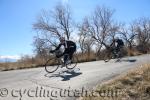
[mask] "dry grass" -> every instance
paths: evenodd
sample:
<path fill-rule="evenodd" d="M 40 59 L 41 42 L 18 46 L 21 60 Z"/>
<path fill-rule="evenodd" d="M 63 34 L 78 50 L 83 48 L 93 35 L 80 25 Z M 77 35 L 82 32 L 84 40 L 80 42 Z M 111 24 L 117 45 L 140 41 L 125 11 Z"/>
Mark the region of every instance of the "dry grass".
<path fill-rule="evenodd" d="M 94 52 L 92 52 L 88 55 L 87 53 L 82 53 L 84 54 L 80 53 L 77 54 L 79 64 L 81 62 L 83 62 L 96 61 L 96 57 Z"/>
<path fill-rule="evenodd" d="M 128 49 L 126 49 L 127 51 L 127 55 L 129 56 L 133 56 L 142 55 L 144 53 L 142 53 L 137 50 L 133 48 L 132 50 Z"/>
<path fill-rule="evenodd" d="M 44 65 L 46 61 L 45 58 L 35 57 L 36 58 L 31 58 L 27 56 L 23 57 L 20 61 L 12 63 L 7 62 L 5 63 L 0 63 L 0 71 L 5 71 L 12 70 L 21 69 L 30 68 L 39 67 Z M 83 53 L 78 53 L 76 54 L 78 58 L 78 63 L 85 62 L 94 61 L 103 59 L 103 57 L 104 53 L 102 52 L 101 51 L 101 55 L 98 56 L 94 51 L 91 51 L 89 54 L 86 52 L 82 54 Z M 124 56 L 129 55 L 127 56 L 132 56 L 141 55 L 141 53 L 140 53 L 136 50 L 134 50 L 124 49 L 127 50 L 127 54 L 124 54 Z"/>
<path fill-rule="evenodd" d="M 106 90 L 112 90 L 114 94 L 109 94 L 109 96 L 105 95 L 106 96 L 102 95 L 101 96 L 97 93 L 96 92 L 97 96 L 98 97 L 85 97 L 81 99 L 84 100 L 150 100 L 150 64 L 146 64 L 142 66 L 141 67 L 136 69 L 135 71 L 135 69 L 129 72 L 125 75 L 121 76 L 118 78 L 114 80 L 112 80 L 108 82 L 101 85 L 98 85 L 95 90 L 95 91 Z M 106 94 L 108 94 L 107 91 Z M 115 92 L 116 91 L 118 92 Z"/>
<path fill-rule="evenodd" d="M 34 64 L 29 63 L 15 62 L 9 62 L 5 63 L 0 63 L 0 71 L 4 71 L 15 70 L 20 69 L 33 68 L 37 66 Z"/>
<path fill-rule="evenodd" d="M 13 63 L 10 62 L 0 63 L 0 71 L 7 71 L 11 70 L 24 69 L 29 68 L 40 67 L 44 65 L 46 61 L 45 59 L 41 58 L 36 58 L 32 59 L 27 57 L 28 58 L 24 58 L 24 59 L 17 62 L 13 62 Z M 96 60 L 95 57 L 96 59 L 95 54 L 96 53 L 92 52 L 88 55 L 87 53 L 82 54 L 80 53 L 77 54 L 78 59 L 78 63 L 83 62 L 95 61 Z M 50 65 L 53 64 L 52 62 Z"/>

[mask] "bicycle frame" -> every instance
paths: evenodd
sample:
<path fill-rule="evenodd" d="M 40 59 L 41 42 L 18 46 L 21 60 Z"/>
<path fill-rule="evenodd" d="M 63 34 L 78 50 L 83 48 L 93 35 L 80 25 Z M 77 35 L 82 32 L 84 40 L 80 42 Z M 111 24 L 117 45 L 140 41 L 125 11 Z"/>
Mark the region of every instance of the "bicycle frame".
<path fill-rule="evenodd" d="M 113 59 L 117 58 L 119 60 L 121 56 L 121 51 L 119 50 L 118 52 L 115 47 L 111 46 L 109 47 L 107 46 L 106 50 L 104 54 L 105 54 L 104 57 L 104 61 L 107 62 L 111 59 L 113 58 Z"/>
<path fill-rule="evenodd" d="M 46 72 L 50 73 L 55 72 L 59 67 L 63 68 L 62 67 L 65 67 L 68 69 L 73 69 L 77 64 L 77 62 L 78 60 L 77 59 L 77 57 L 76 60 L 77 60 L 77 61 L 76 61 L 76 62 L 72 63 L 64 64 L 64 63 L 63 58 L 63 56 L 58 58 L 56 53 L 52 54 L 55 56 L 50 59 L 46 61 L 48 62 L 45 63 L 45 68 Z M 51 66 L 49 66 L 49 62 L 51 61 L 54 60 L 53 63 L 55 60 L 55 64 Z M 53 70 L 49 70 L 49 68 L 55 68 Z M 63 66 L 63 65 L 63 64 L 65 65 Z M 66 55 L 67 55 L 67 54 L 66 53 Z M 69 57 L 69 56 L 68 55 L 68 57 Z"/>

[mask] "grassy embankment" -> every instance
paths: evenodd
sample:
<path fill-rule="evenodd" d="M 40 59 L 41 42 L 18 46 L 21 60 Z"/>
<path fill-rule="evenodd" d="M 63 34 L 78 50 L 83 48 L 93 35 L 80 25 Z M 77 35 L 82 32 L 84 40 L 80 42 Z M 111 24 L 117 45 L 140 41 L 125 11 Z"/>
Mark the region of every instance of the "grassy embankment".
<path fill-rule="evenodd" d="M 94 96 L 96 95 L 97 97 L 83 97 L 82 100 L 150 100 L 150 64 L 147 64 L 143 65 L 126 73 L 126 74 L 120 76 L 112 80 L 103 83 L 103 84 L 95 86 L 95 91 L 102 91 L 100 92 L 95 92 Z"/>

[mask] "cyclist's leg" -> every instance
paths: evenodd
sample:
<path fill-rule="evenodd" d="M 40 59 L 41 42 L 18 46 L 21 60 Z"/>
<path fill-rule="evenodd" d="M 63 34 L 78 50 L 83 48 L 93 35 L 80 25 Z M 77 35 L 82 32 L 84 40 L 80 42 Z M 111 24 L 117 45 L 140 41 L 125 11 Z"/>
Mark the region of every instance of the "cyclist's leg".
<path fill-rule="evenodd" d="M 69 60 L 73 60 L 72 59 L 74 52 L 75 54 L 76 48 L 70 48 L 69 56 Z"/>
<path fill-rule="evenodd" d="M 71 60 L 75 51 L 76 51 L 76 48 L 70 48 L 65 50 L 64 59 L 64 64 L 66 64 L 66 62 L 70 60 L 71 63 Z"/>
<path fill-rule="evenodd" d="M 64 52 L 64 63 L 65 65 L 68 59 L 69 54 L 69 50 L 67 48 Z"/>
<path fill-rule="evenodd" d="M 120 44 L 117 48 L 117 58 L 123 57 L 122 56 L 122 50 L 123 46 L 121 45 Z"/>
<path fill-rule="evenodd" d="M 120 57 L 124 56 L 122 55 L 123 51 L 123 46 L 121 45 L 119 49 L 119 57 Z"/>
<path fill-rule="evenodd" d="M 111 49 L 112 55 L 113 53 L 112 58 L 116 58 L 117 47 L 115 46 L 116 47 L 112 47 Z"/>
<path fill-rule="evenodd" d="M 77 58 L 73 56 L 74 52 L 75 54 L 76 48 L 70 48 L 69 51 L 70 49 L 69 56 L 69 60 L 67 62 L 67 67 L 66 65 L 67 69 L 73 69 L 77 64 Z"/>
<path fill-rule="evenodd" d="M 117 54 L 120 50 L 120 45 L 117 45 L 116 50 Z"/>

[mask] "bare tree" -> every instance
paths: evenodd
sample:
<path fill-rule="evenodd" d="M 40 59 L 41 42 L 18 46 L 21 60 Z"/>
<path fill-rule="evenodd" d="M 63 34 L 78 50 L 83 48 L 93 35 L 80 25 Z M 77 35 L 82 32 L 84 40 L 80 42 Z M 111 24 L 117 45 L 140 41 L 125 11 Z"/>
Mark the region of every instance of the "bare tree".
<path fill-rule="evenodd" d="M 37 36 L 35 36 L 33 43 L 34 46 L 37 53 L 38 54 L 42 55 L 43 57 L 46 56 L 47 49 L 48 49 L 52 46 L 56 46 L 56 44 L 61 36 L 66 37 L 69 41 L 72 32 L 73 24 L 70 7 L 66 5 L 66 6 L 59 4 L 58 4 L 53 11 L 47 11 L 43 10 L 40 16 L 38 16 L 37 22 L 33 23 L 33 28 L 36 32 L 37 30 Z"/>
<path fill-rule="evenodd" d="M 140 18 L 134 21 L 132 25 L 133 31 L 135 33 L 138 35 L 137 39 L 138 45 L 138 49 L 144 53 L 146 53 L 150 48 L 149 49 L 150 39 L 150 19 L 145 17 L 141 18 Z"/>
<path fill-rule="evenodd" d="M 92 38 L 86 38 L 85 42 L 84 43 L 84 47 L 87 53 L 88 58 L 87 56 L 87 58 L 89 61 L 91 53 L 94 42 Z"/>
<path fill-rule="evenodd" d="M 82 33 L 77 34 L 79 35 L 79 41 L 78 39 L 79 44 L 82 54 L 83 54 L 85 50 L 84 45 L 86 37 L 86 35 L 81 32 Z"/>
<path fill-rule="evenodd" d="M 56 6 L 56 11 L 55 15 L 56 21 L 58 24 L 59 31 L 60 29 L 66 36 L 69 41 L 71 33 L 72 32 L 71 28 L 73 23 L 72 20 L 70 8 L 67 6 L 66 7 L 61 5 L 57 5 L 59 6 Z"/>
<path fill-rule="evenodd" d="M 88 20 L 86 17 L 83 21 L 83 22 L 79 27 L 78 25 L 79 32 L 78 37 L 79 35 L 79 42 L 78 40 L 82 53 L 82 54 L 86 51 L 90 52 L 91 48 L 92 45 L 94 41 L 93 41 L 88 32 L 86 29 L 86 27 L 87 27 L 89 23 L 88 24 Z"/>
<path fill-rule="evenodd" d="M 47 55 L 49 54 L 47 54 L 49 50 L 49 45 L 47 45 L 47 41 L 46 43 L 43 39 L 40 39 L 40 38 L 36 36 L 35 38 L 34 36 L 34 40 L 33 44 L 35 49 L 34 48 L 34 52 L 36 52 L 36 58 L 41 58 L 42 61 L 45 61 L 47 59 Z"/>
<path fill-rule="evenodd" d="M 43 10 L 42 14 L 39 17 L 36 23 L 33 24 L 33 29 L 38 30 L 36 31 L 41 31 L 42 33 L 45 32 L 43 33 L 48 33 L 58 37 L 63 36 L 65 35 L 67 38 L 69 40 L 72 30 L 73 23 L 71 13 L 69 6 L 65 6 L 60 4 L 56 6 L 54 10 L 55 11 L 47 11 Z"/>
<path fill-rule="evenodd" d="M 135 38 L 137 34 L 134 32 L 132 24 L 131 26 L 130 24 L 129 28 L 125 28 L 125 26 L 122 26 L 119 32 L 119 35 L 120 33 L 123 40 L 124 40 L 127 47 L 129 47 L 130 51 L 132 49 L 135 44 Z"/>
<path fill-rule="evenodd" d="M 82 21 L 81 25 L 78 26 L 79 34 L 78 33 L 79 38 L 78 43 L 79 41 L 79 44 L 82 54 L 86 54 L 87 55 L 87 59 L 89 62 L 90 58 L 90 54 L 91 55 L 94 43 L 95 42 L 93 38 L 92 39 L 87 29 L 89 26 L 89 22 L 88 17 L 86 17 L 83 19 L 83 23 Z"/>
<path fill-rule="evenodd" d="M 112 16 L 114 12 L 114 11 L 108 8 L 104 7 L 100 7 L 98 6 L 95 10 L 94 14 L 91 15 L 93 15 L 92 18 L 86 20 L 88 21 L 86 22 L 87 24 L 85 28 L 86 32 L 97 42 L 98 46 L 98 51 L 97 53 L 99 54 L 101 49 L 103 45 L 106 45 L 106 41 L 107 41 L 111 38 L 107 38 L 111 33 L 115 33 L 118 29 L 118 25 L 114 24 L 114 22 L 112 18 Z"/>

